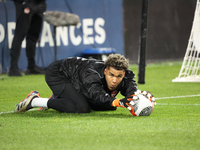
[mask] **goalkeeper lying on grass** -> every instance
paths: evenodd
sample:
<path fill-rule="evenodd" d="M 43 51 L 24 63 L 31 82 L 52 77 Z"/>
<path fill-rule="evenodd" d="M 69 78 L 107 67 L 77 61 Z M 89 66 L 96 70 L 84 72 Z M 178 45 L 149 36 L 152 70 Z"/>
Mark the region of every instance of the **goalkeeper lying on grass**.
<path fill-rule="evenodd" d="M 137 86 L 134 79 L 135 75 L 132 71 L 128 69 L 129 63 L 127 59 L 123 56 L 119 54 L 111 54 L 105 62 L 97 60 L 90 60 L 83 58 L 78 57 L 70 58 L 65 59 L 56 61 L 49 65 L 46 70 L 45 77 L 47 83 L 53 93 L 50 98 L 41 98 L 37 91 L 33 91 L 22 101 L 15 107 L 15 112 L 24 112 L 34 107 L 51 108 L 61 112 L 72 113 L 88 113 L 92 110 L 100 111 L 109 110 L 116 110 L 116 107 L 121 107 L 128 108 L 133 116 L 135 115 L 131 103 L 133 99 L 133 96 L 139 94 Z M 116 99 L 115 97 L 118 93 L 119 91 L 126 98 L 120 99 Z"/>

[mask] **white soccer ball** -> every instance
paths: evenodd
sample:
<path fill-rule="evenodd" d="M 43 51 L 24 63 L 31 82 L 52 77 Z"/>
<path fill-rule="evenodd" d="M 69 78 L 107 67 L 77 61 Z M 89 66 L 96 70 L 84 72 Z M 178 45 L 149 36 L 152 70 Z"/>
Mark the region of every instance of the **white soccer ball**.
<path fill-rule="evenodd" d="M 128 108 L 130 112 L 133 116 L 148 116 L 152 113 L 154 106 L 154 105 L 150 98 L 146 97 L 148 96 L 144 94 L 139 94 L 133 97 L 133 101 L 131 101 L 131 107 Z M 132 106 L 133 110 L 131 108 Z"/>

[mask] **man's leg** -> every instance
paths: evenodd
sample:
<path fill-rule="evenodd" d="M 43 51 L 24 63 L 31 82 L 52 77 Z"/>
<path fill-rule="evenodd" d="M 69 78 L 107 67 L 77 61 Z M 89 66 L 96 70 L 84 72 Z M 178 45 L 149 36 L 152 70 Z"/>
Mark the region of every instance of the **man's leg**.
<path fill-rule="evenodd" d="M 16 25 L 15 32 L 13 40 L 10 54 L 11 56 L 11 60 L 10 67 L 9 76 L 22 76 L 18 68 L 18 61 L 20 56 L 21 46 L 22 42 L 28 31 L 29 25 L 30 24 L 29 19 L 30 21 L 29 16 L 30 18 L 29 14 L 25 14 L 23 11 L 24 8 L 20 2 L 15 2 L 16 12 Z"/>
<path fill-rule="evenodd" d="M 26 52 L 28 63 L 28 68 L 34 68 L 35 66 L 35 58 L 36 44 L 39 37 L 40 32 L 41 30 L 42 22 L 42 18 L 38 18 L 40 17 L 36 15 L 38 14 L 34 14 L 32 17 L 32 18 L 29 30 L 27 34 L 26 41 Z"/>
<path fill-rule="evenodd" d="M 33 74 L 44 74 L 45 72 L 37 66 L 36 67 L 35 58 L 36 44 L 40 34 L 42 27 L 42 21 L 43 23 L 42 15 L 40 15 L 37 13 L 32 16 L 31 21 L 30 27 L 27 34 L 26 43 L 26 53 L 28 62 L 28 66 L 27 69 L 25 73 L 26 75 Z M 36 7 L 35 4 L 34 6 Z"/>
<path fill-rule="evenodd" d="M 64 89 L 64 90 L 58 98 L 53 99 L 49 99 L 48 103 L 47 104 L 48 108 L 51 108 L 57 110 L 61 112 L 74 113 L 89 113 L 91 110 L 90 105 L 87 100 L 87 99 L 84 95 L 77 92 L 75 88 L 70 84 L 72 83 L 67 83 Z"/>
<path fill-rule="evenodd" d="M 67 83 L 67 84 L 62 94 L 57 98 L 41 98 L 40 95 L 37 91 L 33 91 L 22 101 L 18 104 L 17 104 L 15 109 L 14 112 L 24 112 L 32 108 L 37 107 L 46 107 L 54 109 L 61 112 L 72 113 L 88 113 L 92 110 L 91 109 L 86 97 L 75 90 L 71 84 L 72 83 Z"/>
<path fill-rule="evenodd" d="M 60 66 L 62 62 L 63 61 L 58 60 L 50 64 L 46 69 L 45 75 L 45 79 L 48 85 L 53 92 L 54 96 L 54 99 L 49 99 L 47 104 L 48 108 L 52 108 L 61 112 L 76 113 L 89 113 L 91 109 L 90 110 L 90 105 L 87 100 L 87 98 L 83 95 L 77 92 L 77 90 L 71 85 L 70 81 L 62 71 L 60 71 Z"/>

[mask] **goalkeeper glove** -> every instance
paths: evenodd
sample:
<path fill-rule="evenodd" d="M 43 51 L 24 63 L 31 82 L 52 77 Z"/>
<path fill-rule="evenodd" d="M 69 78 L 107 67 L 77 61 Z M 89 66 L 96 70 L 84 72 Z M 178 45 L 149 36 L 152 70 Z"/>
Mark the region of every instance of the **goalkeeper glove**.
<path fill-rule="evenodd" d="M 121 107 L 128 108 L 129 107 L 132 100 L 133 100 L 133 96 L 135 95 L 132 95 L 128 96 L 122 99 L 116 99 L 112 102 L 112 106 L 115 107 Z"/>
<path fill-rule="evenodd" d="M 141 95 L 142 94 L 148 98 L 153 104 L 154 105 L 156 105 L 155 99 L 153 95 L 148 91 L 141 91 Z"/>
<path fill-rule="evenodd" d="M 130 113 L 134 116 L 136 116 L 136 115 L 133 109 L 134 102 L 133 101 L 133 97 L 136 95 L 134 94 L 132 95 L 131 95 L 122 99 L 116 99 L 112 102 L 112 106 L 117 107 L 123 107 L 128 109 Z"/>
<path fill-rule="evenodd" d="M 116 99 L 112 102 L 112 106 L 115 107 L 122 107 L 126 108 L 130 110 L 129 106 L 132 105 L 134 105 L 134 102 L 132 101 L 134 96 L 135 96 L 141 93 L 141 92 L 142 91 L 138 90 L 134 93 L 136 94 L 130 95 L 122 99 Z"/>

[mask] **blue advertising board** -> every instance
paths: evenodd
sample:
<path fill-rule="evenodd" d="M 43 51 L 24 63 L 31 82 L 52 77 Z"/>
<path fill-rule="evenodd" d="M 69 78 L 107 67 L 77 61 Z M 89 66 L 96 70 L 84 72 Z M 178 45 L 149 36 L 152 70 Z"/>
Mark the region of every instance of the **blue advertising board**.
<path fill-rule="evenodd" d="M 123 45 L 123 11 L 122 0 L 61 0 L 57 1 L 53 0 L 47 0 L 47 11 L 57 11 L 73 13 L 78 15 L 80 19 L 81 25 L 79 26 L 57 27 L 56 33 L 57 45 L 57 60 L 69 57 L 78 56 L 82 56 L 84 49 L 95 48 L 109 47 L 115 48 L 117 53 L 124 54 Z M 0 63 L 2 64 L 3 72 L 9 71 L 10 61 L 10 50 L 14 34 L 15 26 L 15 22 L 16 16 L 14 2 L 6 0 L 8 1 L 1 1 L 0 4 Z M 37 45 L 36 56 L 36 61 L 37 65 L 44 68 L 48 66 L 54 59 L 54 43 L 53 28 L 51 25 L 44 21 L 43 26 L 41 33 L 40 40 Z M 22 46 L 20 57 L 18 65 L 21 70 L 25 70 L 27 66 L 27 60 L 25 52 L 25 41 L 24 39 Z"/>

